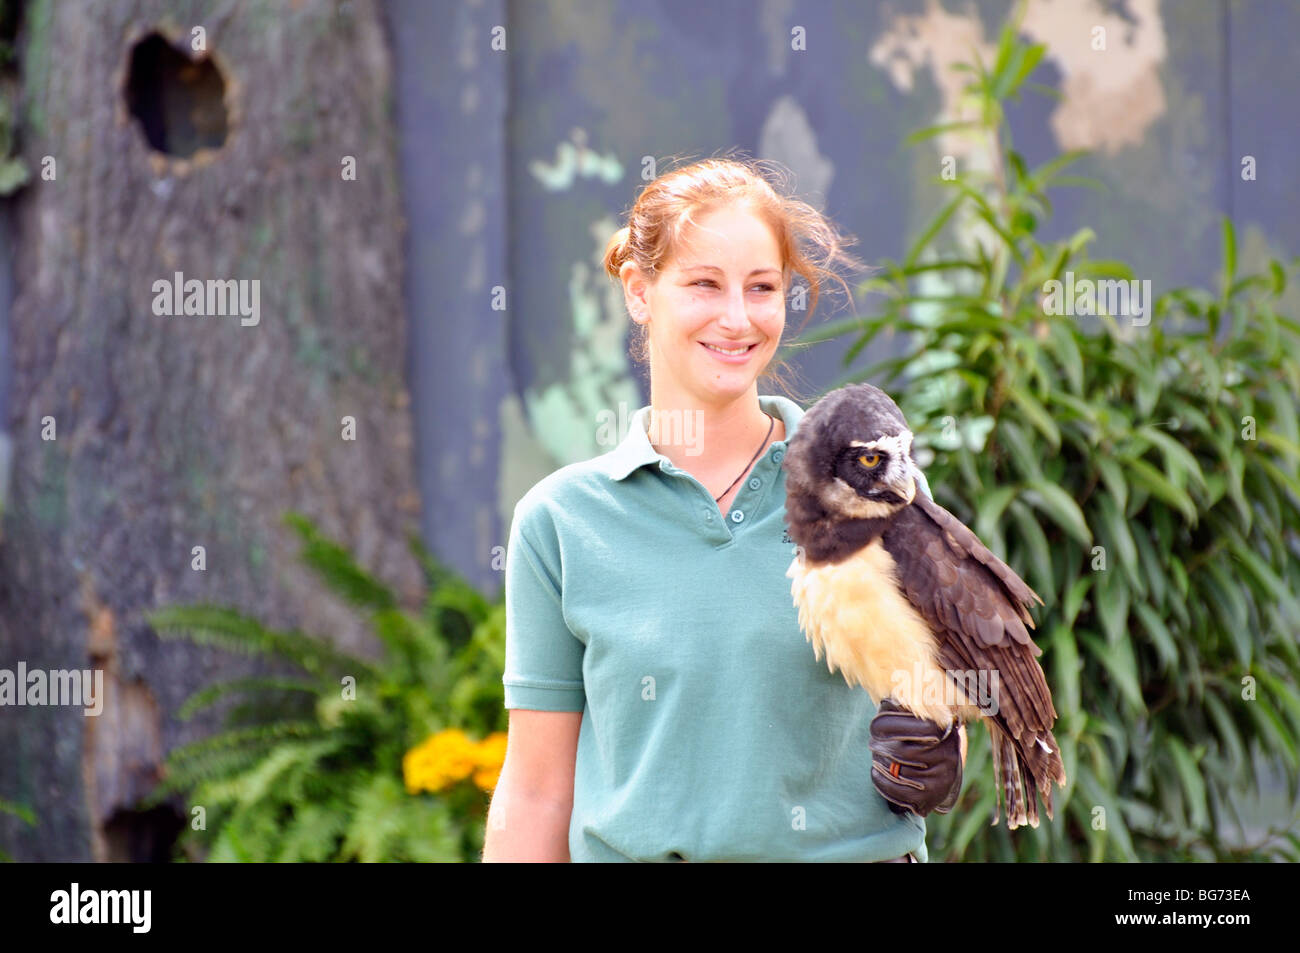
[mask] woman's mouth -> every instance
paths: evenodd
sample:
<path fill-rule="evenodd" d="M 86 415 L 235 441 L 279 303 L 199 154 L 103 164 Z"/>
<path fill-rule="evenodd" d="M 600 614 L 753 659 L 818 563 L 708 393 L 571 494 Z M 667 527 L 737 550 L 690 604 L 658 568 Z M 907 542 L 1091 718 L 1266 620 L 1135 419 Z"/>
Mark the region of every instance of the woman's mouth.
<path fill-rule="evenodd" d="M 757 341 L 753 344 L 728 347 L 700 342 L 703 347 L 710 351 L 715 358 L 725 363 L 736 364 L 744 363 L 757 346 Z"/>

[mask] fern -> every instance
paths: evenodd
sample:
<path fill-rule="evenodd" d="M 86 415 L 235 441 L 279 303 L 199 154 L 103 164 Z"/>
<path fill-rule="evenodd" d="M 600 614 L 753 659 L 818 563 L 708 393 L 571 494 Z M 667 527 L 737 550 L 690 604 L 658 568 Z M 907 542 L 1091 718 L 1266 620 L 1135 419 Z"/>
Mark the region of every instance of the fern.
<path fill-rule="evenodd" d="M 36 826 L 36 818 L 32 810 L 25 805 L 12 802 L 0 798 L 0 814 L 8 814 L 17 817 L 30 826 Z M 8 863 L 13 861 L 12 855 L 0 847 L 0 862 Z"/>
<path fill-rule="evenodd" d="M 356 564 L 343 547 L 323 536 L 307 518 L 292 512 L 284 518 L 303 541 L 301 559 L 330 589 L 363 614 L 386 650 L 382 662 L 369 663 L 333 649 L 327 641 L 296 632 L 277 632 L 236 610 L 210 605 L 165 608 L 149 616 L 161 635 L 293 663 L 306 677 L 257 676 L 233 679 L 200 689 L 181 706 L 184 718 L 228 698 L 241 699 L 227 714 L 227 730 L 170 752 L 164 777 L 146 802 L 152 804 L 184 791 L 190 804 L 205 806 L 208 827 L 183 834 L 182 850 L 203 849 L 209 862 L 474 860 L 481 850 L 485 795 L 463 789 L 443 797 L 408 795 L 401 777 L 404 752 L 436 730 L 457 725 L 479 736 L 503 729 L 504 605 L 491 602 L 431 555 L 413 535 L 409 541 L 429 587 L 416 614 L 401 608 L 391 590 Z M 355 695 L 344 695 L 339 678 L 355 675 Z"/>
<path fill-rule="evenodd" d="M 342 546 L 323 537 L 311 521 L 301 514 L 290 512 L 284 516 L 285 522 L 297 531 L 303 542 L 302 560 L 327 586 L 346 600 L 359 608 L 377 610 L 393 608 L 396 604 L 394 594 L 380 582 L 360 568 Z"/>
<path fill-rule="evenodd" d="M 321 685 L 296 679 L 257 677 L 250 677 L 217 684 L 202 690 L 190 697 L 176 713 L 181 720 L 189 720 L 197 710 L 211 705 L 230 694 L 269 691 L 300 691 L 319 694 L 321 690 Z"/>
<path fill-rule="evenodd" d="M 376 670 L 365 660 L 338 651 L 326 644 L 297 632 L 281 632 L 267 629 L 255 620 L 233 609 L 207 605 L 164 608 L 147 614 L 146 619 L 160 636 L 183 636 L 199 644 L 208 644 L 238 652 L 282 657 L 313 674 L 364 674 L 370 677 L 378 677 Z"/>

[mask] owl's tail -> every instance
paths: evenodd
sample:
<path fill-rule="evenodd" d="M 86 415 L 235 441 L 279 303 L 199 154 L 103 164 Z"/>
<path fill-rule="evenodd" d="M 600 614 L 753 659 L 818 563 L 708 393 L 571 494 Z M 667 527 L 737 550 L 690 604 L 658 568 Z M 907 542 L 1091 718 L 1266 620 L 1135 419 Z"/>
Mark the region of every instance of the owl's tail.
<path fill-rule="evenodd" d="M 1044 732 L 1045 737 L 1029 738 L 1027 744 L 1010 736 L 990 718 L 986 723 L 991 739 L 995 781 L 997 792 L 994 825 L 998 822 L 1004 798 L 1008 829 L 1013 830 L 1026 824 L 1034 828 L 1039 826 L 1037 798 L 1041 795 L 1048 819 L 1053 819 L 1052 783 L 1065 784 L 1066 778 L 1057 743 L 1050 731 Z"/>

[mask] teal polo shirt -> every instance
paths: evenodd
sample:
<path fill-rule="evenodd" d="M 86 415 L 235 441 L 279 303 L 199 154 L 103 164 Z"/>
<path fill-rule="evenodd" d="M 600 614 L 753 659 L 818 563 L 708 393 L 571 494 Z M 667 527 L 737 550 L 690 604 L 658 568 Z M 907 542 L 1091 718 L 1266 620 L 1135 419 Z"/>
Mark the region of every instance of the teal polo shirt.
<path fill-rule="evenodd" d="M 582 712 L 569 837 L 571 861 L 826 861 L 871 863 L 911 853 L 928 862 L 922 818 L 895 815 L 872 785 L 868 727 L 876 709 L 866 692 L 827 670 L 801 632 L 786 572 L 795 550 L 784 530 L 784 440 L 771 444 L 742 484 L 725 518 L 703 484 L 653 449 L 645 429 L 650 407 L 641 407 L 620 445 L 599 457 L 563 467 L 535 484 L 515 506 L 506 558 L 506 659 L 503 679 L 506 709 Z M 785 396 L 760 396 L 761 407 L 784 420 L 788 440 L 804 412 Z"/>

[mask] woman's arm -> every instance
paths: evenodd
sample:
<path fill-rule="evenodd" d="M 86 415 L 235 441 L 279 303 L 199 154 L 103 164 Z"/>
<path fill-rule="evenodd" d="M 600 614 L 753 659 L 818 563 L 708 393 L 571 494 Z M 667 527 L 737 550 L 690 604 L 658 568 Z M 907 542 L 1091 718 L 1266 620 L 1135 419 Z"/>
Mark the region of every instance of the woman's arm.
<path fill-rule="evenodd" d="M 568 837 L 573 801 L 574 770 L 582 712 L 556 712 L 510 709 L 506 756 L 489 811 L 482 862 L 569 862 Z"/>

